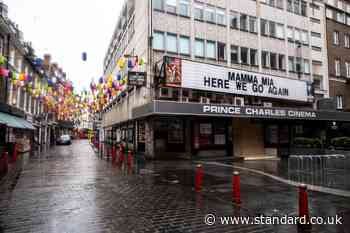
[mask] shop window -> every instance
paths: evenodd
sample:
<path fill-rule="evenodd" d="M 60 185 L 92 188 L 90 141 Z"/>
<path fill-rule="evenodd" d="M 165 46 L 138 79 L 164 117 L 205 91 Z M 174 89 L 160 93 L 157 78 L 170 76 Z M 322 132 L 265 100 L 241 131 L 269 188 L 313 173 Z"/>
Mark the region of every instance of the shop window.
<path fill-rule="evenodd" d="M 195 56 L 198 57 L 204 57 L 204 40 L 200 39 L 196 39 L 195 42 Z"/>
<path fill-rule="evenodd" d="M 239 47 L 237 46 L 231 45 L 231 63 L 235 63 L 235 64 L 239 63 L 239 55 L 238 50 L 239 52 Z"/>
<path fill-rule="evenodd" d="M 212 59 L 216 59 L 216 46 L 215 42 L 211 41 L 207 41 L 206 46 L 206 57 Z"/>
<path fill-rule="evenodd" d="M 185 36 L 180 36 L 179 44 L 180 54 L 189 55 L 190 53 L 190 38 Z"/>
<path fill-rule="evenodd" d="M 241 63 L 244 64 L 248 64 L 248 48 L 242 47 L 240 48 L 241 54 Z"/>
<path fill-rule="evenodd" d="M 179 5 L 179 14 L 183 16 L 188 16 L 190 15 L 189 11 L 190 13 L 189 0 L 180 0 Z"/>
<path fill-rule="evenodd" d="M 221 60 L 226 60 L 226 44 L 224 43 L 219 42 L 217 43 L 218 55 L 218 59 Z"/>
<path fill-rule="evenodd" d="M 250 49 L 250 64 L 254 66 L 258 66 L 258 51 L 255 49 Z"/>
<path fill-rule="evenodd" d="M 239 29 L 239 13 L 231 11 L 230 14 L 230 24 L 231 28 L 235 29 Z"/>

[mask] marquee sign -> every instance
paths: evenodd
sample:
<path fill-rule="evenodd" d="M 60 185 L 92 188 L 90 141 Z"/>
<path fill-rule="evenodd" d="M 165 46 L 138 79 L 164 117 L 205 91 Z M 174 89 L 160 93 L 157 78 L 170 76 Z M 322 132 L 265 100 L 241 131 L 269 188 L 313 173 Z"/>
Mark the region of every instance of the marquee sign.
<path fill-rule="evenodd" d="M 138 86 L 136 87 L 145 86 L 146 84 L 146 76 L 147 78 L 146 72 L 139 72 L 129 71 L 128 74 L 128 85 L 131 86 Z"/>
<path fill-rule="evenodd" d="M 166 58 L 165 70 L 166 84 L 169 86 L 175 86 L 185 88 L 226 93 L 273 98 L 307 102 L 312 93 L 311 86 L 305 81 L 297 80 L 259 73 L 235 69 L 221 66 L 178 59 L 179 58 Z"/>

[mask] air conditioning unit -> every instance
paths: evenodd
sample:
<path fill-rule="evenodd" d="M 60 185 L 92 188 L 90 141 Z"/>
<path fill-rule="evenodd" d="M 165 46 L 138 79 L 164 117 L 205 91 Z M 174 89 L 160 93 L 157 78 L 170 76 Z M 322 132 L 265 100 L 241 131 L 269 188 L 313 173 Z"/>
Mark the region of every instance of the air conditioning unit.
<path fill-rule="evenodd" d="M 274 105 L 270 102 L 265 102 L 264 101 L 263 106 L 267 108 L 272 108 L 273 106 Z"/>
<path fill-rule="evenodd" d="M 200 97 L 200 103 L 206 104 L 210 104 L 210 99 L 206 97 Z"/>
<path fill-rule="evenodd" d="M 172 89 L 170 88 L 160 88 L 159 91 L 159 97 L 162 98 L 172 98 Z"/>
<path fill-rule="evenodd" d="M 188 103 L 189 102 L 189 98 L 187 97 L 181 97 L 180 100 L 180 102 Z"/>
<path fill-rule="evenodd" d="M 234 105 L 237 106 L 244 106 L 244 97 L 235 97 L 234 100 Z"/>

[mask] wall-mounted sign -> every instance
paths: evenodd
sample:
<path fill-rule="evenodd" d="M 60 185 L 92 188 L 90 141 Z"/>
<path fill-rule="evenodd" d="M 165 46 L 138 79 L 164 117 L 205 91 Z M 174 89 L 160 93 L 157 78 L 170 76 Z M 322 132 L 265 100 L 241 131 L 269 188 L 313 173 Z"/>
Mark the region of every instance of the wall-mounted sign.
<path fill-rule="evenodd" d="M 186 60 L 181 60 L 177 58 L 165 58 L 165 71 L 166 85 L 192 89 L 235 94 L 273 98 L 300 101 L 307 102 L 312 95 L 307 82 L 303 81 L 259 73 L 235 69 L 222 66 L 214 65 Z"/>
<path fill-rule="evenodd" d="M 139 72 L 129 71 L 128 74 L 128 85 L 131 86 L 137 86 L 137 87 L 141 86 L 145 86 L 146 84 L 146 76 L 147 78 L 146 72 Z"/>

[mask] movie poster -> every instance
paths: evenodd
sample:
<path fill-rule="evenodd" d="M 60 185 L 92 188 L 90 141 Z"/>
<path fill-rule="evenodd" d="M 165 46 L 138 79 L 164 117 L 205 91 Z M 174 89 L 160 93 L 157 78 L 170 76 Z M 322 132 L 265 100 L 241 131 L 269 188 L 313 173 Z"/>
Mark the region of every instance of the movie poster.
<path fill-rule="evenodd" d="M 182 77 L 181 68 L 182 70 L 181 63 L 181 59 L 177 58 L 166 57 L 165 66 L 165 70 L 166 86 L 175 87 L 181 87 Z"/>

